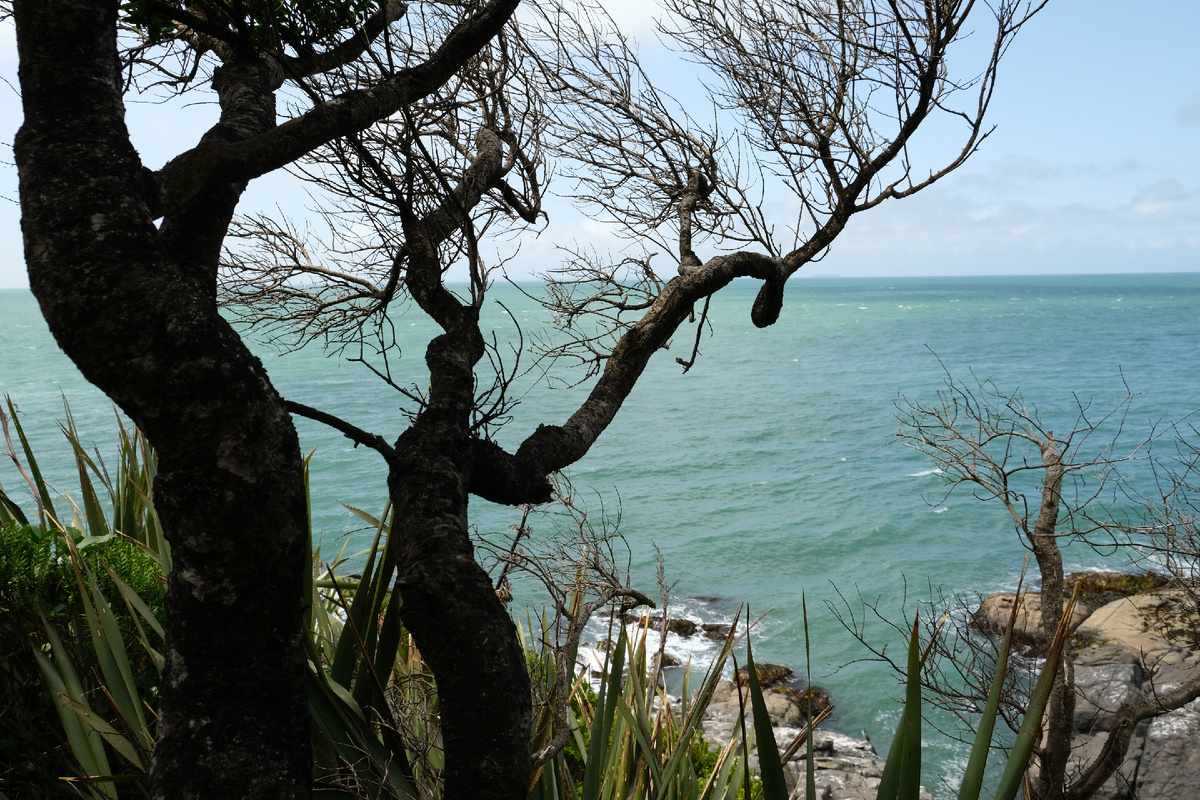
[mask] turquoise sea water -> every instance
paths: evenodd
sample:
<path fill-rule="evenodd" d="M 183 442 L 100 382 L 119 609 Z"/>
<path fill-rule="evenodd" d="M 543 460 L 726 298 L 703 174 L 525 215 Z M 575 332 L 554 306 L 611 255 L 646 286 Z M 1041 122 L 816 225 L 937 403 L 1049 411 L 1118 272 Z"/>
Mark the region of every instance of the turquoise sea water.
<path fill-rule="evenodd" d="M 1133 436 L 1152 420 L 1177 419 L 1200 406 L 1200 274 L 1151 275 L 800 280 L 789 284 L 783 315 L 773 328 L 756 330 L 748 318 L 756 284 L 737 282 L 712 301 L 712 333 L 701 341 L 702 358 L 683 376 L 673 358 L 687 355 L 694 329 L 684 332 L 655 361 L 611 428 L 570 476 L 589 508 L 620 509 L 635 584 L 655 597 L 655 545 L 661 551 L 676 613 L 707 622 L 727 619 L 739 603 L 748 603 L 756 614 L 772 609 L 755 641 L 756 659 L 804 667 L 801 595 L 808 599 L 815 681 L 829 688 L 837 705 L 836 728 L 855 734 L 864 729 L 884 748 L 896 723 L 896 679 L 876 663 L 851 663 L 867 655 L 823 605 L 858 592 L 899 613 L 907 584 L 911 598 L 932 583 L 953 592 L 986 592 L 1014 587 L 1024 552 L 1000 508 L 961 495 L 937 506 L 939 478 L 918 454 L 888 443 L 895 434 L 894 405 L 898 394 L 928 400 L 942 383 L 941 361 L 959 377 L 977 376 L 1020 391 L 1053 430 L 1067 429 L 1074 420 L 1077 398 L 1110 407 L 1126 395 L 1121 377 L 1138 396 L 1128 426 Z M 113 444 L 112 406 L 77 374 L 50 338 L 27 291 L 0 291 L 0 393 L 13 396 L 40 453 L 63 452 L 54 420 L 62 418 L 60 391 L 69 398 L 78 426 L 104 450 Z M 403 428 L 399 397 L 363 368 L 307 350 L 280 358 L 264 348 L 264 364 L 286 397 L 327 409 L 391 439 Z M 339 502 L 380 511 L 385 480 L 379 457 L 303 420 L 298 424 L 305 448 L 318 447 L 313 462 L 314 519 L 327 553 L 356 522 Z M 561 423 L 582 396 L 581 389 L 567 391 L 533 387 L 497 439 L 511 448 L 540 422 Z M 434 327 L 415 313 L 397 320 L 403 380 L 423 386 L 419 359 Z M 519 512 L 476 502 L 471 515 L 482 531 L 503 531 L 519 521 Z M 541 315 L 535 303 L 506 286 L 494 290 L 529 333 Z M 960 746 L 927 735 L 934 770 L 964 756 Z M 1068 568 L 1096 568 L 1106 562 L 1092 551 L 1067 552 Z M 52 480 L 71 486 L 71 468 L 65 459 L 46 465 Z M 0 481 L 11 493 L 19 485 L 11 465 L 0 463 Z M 518 604 L 537 603 L 535 586 L 517 586 Z M 679 654 L 705 655 L 702 643 L 679 643 Z M 934 775 L 924 780 L 941 797 Z"/>

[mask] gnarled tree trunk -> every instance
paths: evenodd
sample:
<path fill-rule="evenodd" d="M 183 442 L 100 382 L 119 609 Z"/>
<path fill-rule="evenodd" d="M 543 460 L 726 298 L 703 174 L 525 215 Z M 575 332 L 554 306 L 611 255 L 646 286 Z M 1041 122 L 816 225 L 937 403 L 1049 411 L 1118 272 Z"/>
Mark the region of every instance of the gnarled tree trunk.
<path fill-rule="evenodd" d="M 168 579 L 167 652 L 151 781 L 155 797 L 295 798 L 312 792 L 300 599 L 307 560 L 302 468 L 294 426 L 259 362 L 218 313 L 212 279 L 225 224 L 242 187 L 215 180 L 186 208 L 155 228 L 146 173 L 126 131 L 116 44 L 117 2 L 23 0 L 15 5 L 25 121 L 16 138 L 25 249 L 31 286 L 53 335 L 87 378 L 110 396 L 146 434 L 160 456 L 154 499 L 169 541 L 174 565 Z M 239 113 L 222 94 L 223 122 Z"/>

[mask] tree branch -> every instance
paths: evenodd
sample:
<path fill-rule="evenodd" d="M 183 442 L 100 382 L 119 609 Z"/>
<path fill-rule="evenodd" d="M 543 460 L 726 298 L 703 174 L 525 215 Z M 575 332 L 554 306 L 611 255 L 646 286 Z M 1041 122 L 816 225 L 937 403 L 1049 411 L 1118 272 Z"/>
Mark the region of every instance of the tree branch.
<path fill-rule="evenodd" d="M 354 442 L 356 446 L 363 445 L 379 452 L 390 464 L 395 456 L 395 451 L 382 437 L 365 431 L 333 415 L 294 401 L 284 400 L 285 409 L 290 413 L 320 422 L 339 431 L 347 438 Z"/>
<path fill-rule="evenodd" d="M 541 426 L 521 444 L 516 456 L 518 468 L 530 475 L 545 475 L 568 466 L 583 456 L 612 420 L 644 370 L 651 356 L 661 348 L 690 314 L 696 301 L 716 292 L 737 277 L 754 277 L 781 285 L 784 279 L 780 260 L 756 253 L 740 252 L 713 258 L 694 272 L 675 278 L 668 282 L 643 318 L 629 329 L 620 339 L 607 360 L 603 374 L 586 400 L 563 426 Z"/>
<path fill-rule="evenodd" d="M 305 77 L 326 72 L 349 64 L 363 54 L 366 50 L 390 24 L 400 19 L 407 12 L 407 3 L 402 0 L 384 0 L 379 9 L 370 16 L 360 30 L 356 31 L 353 35 L 322 53 L 305 53 L 296 57 L 275 55 L 286 73 L 293 77 Z"/>
<path fill-rule="evenodd" d="M 1069 786 L 1064 793 L 1065 800 L 1084 800 L 1093 796 L 1121 765 L 1128 749 L 1129 741 L 1137 725 L 1144 720 L 1178 709 L 1200 697 L 1200 676 L 1167 692 L 1157 693 L 1151 698 L 1123 703 L 1114 715 L 1113 725 L 1100 753 L 1085 770 L 1080 778 Z"/>
<path fill-rule="evenodd" d="M 156 194 L 146 200 L 156 218 L 178 206 L 198 193 L 214 175 L 223 180 L 249 180 L 285 166 L 333 139 L 360 131 L 442 86 L 498 33 L 514 12 L 520 0 L 491 0 L 481 12 L 459 23 L 428 60 L 367 88 L 348 91 L 273 129 L 243 142 L 202 144 L 175 157 L 153 176 Z"/>

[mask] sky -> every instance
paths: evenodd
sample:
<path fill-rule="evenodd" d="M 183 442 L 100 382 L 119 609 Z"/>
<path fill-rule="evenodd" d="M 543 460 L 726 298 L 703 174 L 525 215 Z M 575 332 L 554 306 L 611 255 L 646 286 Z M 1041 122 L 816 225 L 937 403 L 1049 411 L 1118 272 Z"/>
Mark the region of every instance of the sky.
<path fill-rule="evenodd" d="M 998 128 L 967 165 L 923 193 L 856 216 L 822 262 L 805 267 L 801 275 L 879 276 L 1200 271 L 1200 49 L 1193 43 L 1200 30 L 1200 3 L 1195 0 L 1145 0 L 1137 4 L 1107 0 L 1052 0 L 1017 38 L 1002 65 L 989 118 Z M 11 144 L 21 117 L 13 27 L 9 21 L 0 24 L 0 254 L 0 288 L 26 287 Z M 183 109 L 131 104 L 127 120 L 145 163 L 155 168 L 196 139 L 215 114 L 213 105 L 193 104 Z M 620 246 L 606 226 L 571 218 L 569 212 L 509 264 L 510 275 L 546 270 L 556 240 L 580 240 L 604 250 Z M 608 0 L 605 4 L 625 31 L 637 39 L 643 56 L 652 56 L 658 46 L 651 29 L 657 7 L 645 0 Z M 271 208 L 296 193 L 285 176 L 269 176 L 254 182 L 242 208 Z M 989 17 L 980 0 L 980 34 Z"/>

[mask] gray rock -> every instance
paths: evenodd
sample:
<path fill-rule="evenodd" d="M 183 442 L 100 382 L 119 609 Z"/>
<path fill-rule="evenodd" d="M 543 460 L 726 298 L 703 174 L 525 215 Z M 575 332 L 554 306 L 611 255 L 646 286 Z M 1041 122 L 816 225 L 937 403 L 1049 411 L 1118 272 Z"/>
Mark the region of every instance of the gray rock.
<path fill-rule="evenodd" d="M 1147 731 L 1143 755 L 1137 771 L 1136 796 L 1141 800 L 1150 800 L 1200 797 L 1200 723 L 1200 702 L 1193 702 L 1182 708 L 1152 720 Z"/>
<path fill-rule="evenodd" d="M 1112 665 L 1117 664 L 1141 664 L 1141 659 L 1137 653 L 1115 644 L 1109 643 L 1092 643 L 1075 653 L 1073 660 L 1076 666 Z"/>
<path fill-rule="evenodd" d="M 1111 730 L 1113 716 L 1123 702 L 1142 699 L 1141 686 L 1143 674 L 1140 665 L 1129 663 L 1075 667 L 1076 707 L 1074 717 L 1074 727 L 1077 732 L 1085 734 Z"/>
<path fill-rule="evenodd" d="M 816 795 L 819 800 L 875 800 L 884 764 L 869 742 L 834 733 L 818 732 L 814 741 L 814 758 Z M 800 788 L 796 797 L 807 800 L 805 788 L 805 754 L 802 752 L 785 765 L 785 777 L 790 792 L 799 784 Z M 931 795 L 922 787 L 920 797 L 924 800 L 932 800 Z"/>
<path fill-rule="evenodd" d="M 1151 672 L 1150 679 L 1155 689 L 1162 690 L 1170 686 L 1178 686 L 1195 679 L 1200 672 L 1200 653 L 1177 649 L 1167 652 L 1151 666 Z"/>
<path fill-rule="evenodd" d="M 1143 752 L 1148 723 L 1143 723 L 1136 728 L 1131 738 L 1126 755 L 1116 773 L 1093 795 L 1092 800 L 1132 800 L 1138 771 Z M 1107 733 L 1077 735 L 1068 767 L 1068 776 L 1079 776 L 1085 768 L 1096 760 L 1102 751 Z"/>
<path fill-rule="evenodd" d="M 869 742 L 834 733 L 818 731 L 814 739 L 814 760 L 817 796 L 821 800 L 875 800 L 884 763 Z M 723 680 L 718 683 L 701 727 L 704 738 L 713 746 L 730 741 L 739 722 L 737 694 L 733 682 Z M 784 694 L 768 693 L 764 698 L 773 722 L 774 739 L 781 753 L 790 745 L 800 732 L 802 716 L 798 707 Z M 799 798 L 804 798 L 805 752 L 803 746 L 796 755 L 784 765 L 785 777 L 790 791 L 800 784 Z M 746 723 L 751 745 L 748 759 L 751 770 L 757 772 L 759 768 L 758 756 L 749 718 Z M 932 800 L 931 795 L 922 787 L 921 800 Z"/>
<path fill-rule="evenodd" d="M 1076 635 L 1089 644 L 1073 654 L 1076 695 L 1073 750 L 1068 767 L 1068 775 L 1077 777 L 1098 757 L 1113 726 L 1113 716 L 1123 702 L 1152 697 L 1156 692 L 1168 691 L 1200 676 L 1200 652 L 1195 648 L 1200 621 L 1193 599 L 1177 590 L 1159 590 L 1116 600 L 1096 610 L 1076 628 Z M 1200 797 L 1200 699 L 1179 710 L 1137 725 L 1121 767 L 1095 796 L 1099 800 L 1177 800 Z M 995 600 L 989 607 L 994 617 L 1012 608 L 1012 595 Z"/>
<path fill-rule="evenodd" d="M 802 726 L 804 717 L 798 705 L 789 695 L 774 691 L 766 691 L 764 695 L 764 702 L 774 727 L 797 728 Z M 736 718 L 739 708 L 738 696 L 734 685 L 730 680 L 721 679 L 715 688 L 708 708 L 710 715 Z M 748 729 L 752 724 L 752 713 L 748 695 L 743 699 L 746 715 L 746 721 Z"/>
<path fill-rule="evenodd" d="M 764 697 L 764 702 L 773 725 L 777 727 L 798 728 L 802 726 L 802 715 L 798 706 L 787 696 L 777 693 L 767 693 Z"/>

